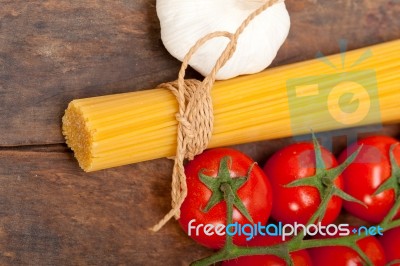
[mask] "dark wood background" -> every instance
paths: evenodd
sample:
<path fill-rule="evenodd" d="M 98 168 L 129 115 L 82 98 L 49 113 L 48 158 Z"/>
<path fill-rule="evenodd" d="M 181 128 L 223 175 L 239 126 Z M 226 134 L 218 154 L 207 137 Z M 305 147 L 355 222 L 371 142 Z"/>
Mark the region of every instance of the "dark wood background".
<path fill-rule="evenodd" d="M 146 230 L 169 210 L 170 175 L 172 164 L 167 158 L 87 174 L 80 170 L 71 153 L 64 144 L 60 129 L 62 115 L 69 101 L 76 98 L 117 93 L 155 87 L 159 83 L 175 80 L 180 64 L 164 48 L 160 39 L 160 30 L 155 8 L 155 0 L 88 0 L 78 1 L 50 0 L 42 1 L 0 0 L 0 265 L 184 265 L 211 252 L 195 244 L 184 234 L 175 221 L 171 222 L 156 235 Z M 319 51 L 328 54 L 339 52 L 339 39 L 346 39 L 351 49 L 400 38 L 400 0 L 336 0 L 286 0 L 292 24 L 289 36 L 273 65 L 280 65 L 312 58 Z M 291 141 L 290 138 L 236 146 L 261 163 L 274 151 Z M 382 133 L 400 138 L 400 125 L 383 127 Z M 335 152 L 344 146 L 344 139 L 335 139 Z M 194 71 L 189 71 L 189 77 L 199 77 Z"/>

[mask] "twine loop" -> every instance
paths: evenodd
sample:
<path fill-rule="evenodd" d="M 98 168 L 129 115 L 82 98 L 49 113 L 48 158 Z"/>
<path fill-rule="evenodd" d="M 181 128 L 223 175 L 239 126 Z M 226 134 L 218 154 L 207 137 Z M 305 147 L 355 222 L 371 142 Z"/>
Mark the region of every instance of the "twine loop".
<path fill-rule="evenodd" d="M 177 100 L 179 108 L 176 118 L 178 122 L 177 139 L 177 146 L 172 176 L 172 188 L 171 192 L 172 202 L 172 209 L 150 230 L 157 231 L 163 227 L 174 215 L 177 220 L 180 216 L 180 208 L 187 195 L 187 191 L 186 176 L 184 170 L 184 163 L 185 159 L 191 160 L 198 154 L 202 153 L 207 147 L 212 135 L 214 118 L 213 113 L 213 108 L 211 96 L 211 91 L 217 73 L 233 55 L 236 49 L 238 38 L 251 21 L 269 7 L 283 0 L 266 0 L 264 4 L 257 9 L 248 16 L 234 33 L 230 33 L 226 31 L 217 31 L 209 34 L 198 40 L 185 56 L 176 81 L 161 84 L 157 87 L 170 90 L 175 96 Z M 193 79 L 184 79 L 185 73 L 190 59 L 197 50 L 208 41 L 220 37 L 229 38 L 229 42 L 224 50 L 216 62 L 210 73 L 201 81 Z"/>

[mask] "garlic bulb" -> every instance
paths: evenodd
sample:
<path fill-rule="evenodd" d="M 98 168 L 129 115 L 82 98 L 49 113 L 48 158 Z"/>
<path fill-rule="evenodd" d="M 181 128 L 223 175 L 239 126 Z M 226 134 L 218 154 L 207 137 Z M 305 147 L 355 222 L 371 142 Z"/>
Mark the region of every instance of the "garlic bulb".
<path fill-rule="evenodd" d="M 248 16 L 252 12 L 263 4 L 266 0 L 157 0 L 157 12 L 161 26 L 161 37 L 165 47 L 174 57 L 181 61 L 197 40 L 212 32 L 219 31 L 227 31 L 233 33 Z M 254 18 L 239 37 L 235 53 L 232 57 L 219 71 L 216 77 L 218 79 L 228 79 L 239 75 L 260 72 L 270 65 L 287 36 L 290 28 L 290 19 L 284 2 L 280 2 L 270 7 Z M 210 40 L 197 51 L 188 63 L 204 76 L 208 75 L 229 41 L 228 39 L 221 37 Z"/>

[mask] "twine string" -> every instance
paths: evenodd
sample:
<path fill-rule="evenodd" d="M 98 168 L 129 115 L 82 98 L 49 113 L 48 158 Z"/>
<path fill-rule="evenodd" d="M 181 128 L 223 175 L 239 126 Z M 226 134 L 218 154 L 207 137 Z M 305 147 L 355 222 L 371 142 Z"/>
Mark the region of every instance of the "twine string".
<path fill-rule="evenodd" d="M 163 227 L 174 215 L 177 220 L 180 216 L 180 208 L 187 195 L 187 191 L 186 176 L 184 170 L 184 163 L 185 159 L 192 160 L 194 156 L 203 152 L 207 147 L 212 135 L 214 119 L 211 92 L 217 73 L 233 55 L 236 50 L 238 40 L 240 36 L 253 19 L 269 7 L 283 0 L 266 0 L 266 2 L 248 16 L 241 24 L 233 34 L 226 31 L 218 31 L 208 34 L 197 41 L 190 49 L 184 58 L 176 81 L 161 84 L 157 87 L 168 89 L 173 93 L 177 100 L 179 108 L 175 118 L 178 121 L 176 154 L 174 160 L 171 195 L 172 199 L 172 208 L 156 225 L 151 228 L 152 231 L 157 231 Z M 229 42 L 217 60 L 213 68 L 207 76 L 201 81 L 193 79 L 183 79 L 190 60 L 197 50 L 209 40 L 220 37 L 229 38 Z"/>

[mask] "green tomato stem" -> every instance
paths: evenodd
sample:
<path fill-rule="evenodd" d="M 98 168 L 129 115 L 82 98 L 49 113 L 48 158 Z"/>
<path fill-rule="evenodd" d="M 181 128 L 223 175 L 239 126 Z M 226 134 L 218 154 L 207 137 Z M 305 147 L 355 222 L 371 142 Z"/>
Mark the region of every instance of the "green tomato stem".
<path fill-rule="evenodd" d="M 225 183 L 221 185 L 221 189 L 224 195 L 225 200 L 227 208 L 227 223 L 225 224 L 231 224 L 233 221 L 233 208 L 235 195 L 234 192 L 229 184 Z M 232 249 L 233 245 L 233 239 L 232 235 L 228 234 L 226 236 L 226 240 L 224 248 L 226 250 Z"/>
<path fill-rule="evenodd" d="M 211 265 L 221 261 L 233 259 L 243 256 L 260 255 L 275 255 L 285 260 L 288 265 L 294 265 L 290 257 L 290 252 L 306 249 L 330 246 L 343 246 L 353 249 L 362 259 L 368 265 L 373 265 L 370 260 L 357 244 L 360 239 L 367 237 L 365 233 L 358 235 L 350 235 L 336 238 L 314 239 L 304 239 L 305 235 L 303 231 L 300 231 L 297 236 L 286 242 L 266 247 L 240 247 L 235 245 L 230 235 L 226 235 L 226 242 L 223 248 L 210 256 L 194 262 L 190 265 L 199 266 Z M 322 156 L 319 144 L 313 133 L 313 140 L 315 149 L 316 163 L 316 174 L 311 177 L 297 180 L 287 185 L 287 187 L 304 186 L 304 185 L 313 186 L 319 190 L 321 197 L 321 202 L 317 210 L 309 220 L 307 226 L 313 223 L 317 220 L 321 220 L 325 213 L 330 199 L 335 195 L 345 200 L 363 204 L 334 185 L 334 179 L 343 172 L 346 167 L 353 162 L 360 151 L 361 147 L 354 153 L 342 164 L 332 169 L 326 169 Z M 392 221 L 400 207 L 400 186 L 399 182 L 400 170 L 398 165 L 394 161 L 393 151 L 395 146 L 393 145 L 390 151 L 392 170 L 392 180 L 396 179 L 397 182 L 388 182 L 380 190 L 394 189 L 396 193 L 396 201 L 382 222 L 379 224 L 384 232 L 393 228 L 400 226 L 400 219 Z M 236 184 L 229 182 L 223 182 L 219 183 L 220 189 L 223 193 L 223 197 L 226 203 L 227 209 L 227 224 L 232 223 L 233 207 L 237 206 L 236 195 L 236 191 L 244 182 L 241 184 Z M 247 181 L 245 176 L 243 179 Z M 207 182 L 206 177 L 203 177 Z"/>
<path fill-rule="evenodd" d="M 382 222 L 381 221 L 382 226 L 386 226 L 387 227 L 393 219 L 394 217 L 398 211 L 400 207 L 400 197 L 397 197 L 397 198 L 393 206 L 385 217 Z"/>

